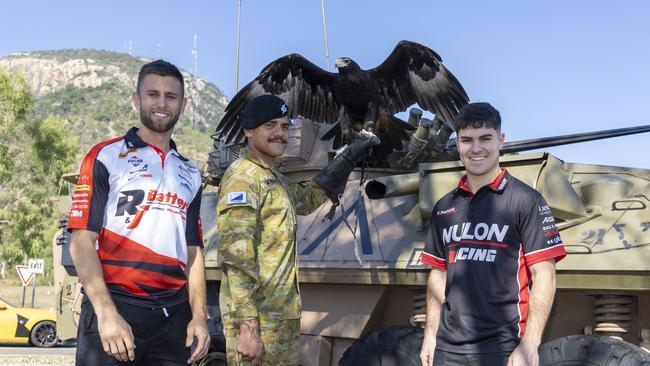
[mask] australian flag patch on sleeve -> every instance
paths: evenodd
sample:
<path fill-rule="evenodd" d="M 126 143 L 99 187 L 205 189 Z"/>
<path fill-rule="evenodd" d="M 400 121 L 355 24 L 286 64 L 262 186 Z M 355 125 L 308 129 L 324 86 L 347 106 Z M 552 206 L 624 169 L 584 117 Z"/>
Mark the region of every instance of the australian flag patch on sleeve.
<path fill-rule="evenodd" d="M 247 202 L 246 192 L 229 192 L 227 198 L 227 204 L 242 204 Z"/>

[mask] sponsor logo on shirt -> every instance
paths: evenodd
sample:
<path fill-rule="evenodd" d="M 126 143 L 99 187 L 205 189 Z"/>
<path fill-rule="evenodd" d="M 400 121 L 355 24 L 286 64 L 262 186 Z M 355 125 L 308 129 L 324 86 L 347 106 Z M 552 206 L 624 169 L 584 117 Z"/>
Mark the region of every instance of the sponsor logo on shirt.
<path fill-rule="evenodd" d="M 550 245 L 555 245 L 561 243 L 561 239 L 560 236 L 555 236 L 554 238 L 550 239 L 547 240 L 547 244 Z"/>
<path fill-rule="evenodd" d="M 123 216 L 128 215 L 124 222 L 128 224 L 127 229 L 132 229 L 138 226 L 145 212 L 152 210 L 163 211 L 178 214 L 184 213 L 188 208 L 188 202 L 179 197 L 178 193 L 166 192 L 161 192 L 157 190 L 149 190 L 146 195 L 146 202 L 145 199 L 145 192 L 141 190 L 120 191 L 121 196 L 118 199 L 117 208 L 115 216 Z M 134 216 L 132 220 L 131 216 Z"/>
<path fill-rule="evenodd" d="M 172 205 L 177 207 L 184 211 L 188 209 L 188 203 L 179 197 L 177 193 L 167 192 L 160 192 L 157 190 L 149 190 L 147 197 L 147 203 L 163 203 Z"/>
<path fill-rule="evenodd" d="M 77 185 L 76 188 L 76 192 L 83 191 L 90 191 L 90 186 L 88 185 Z"/>
<path fill-rule="evenodd" d="M 83 209 L 87 209 L 89 207 L 90 197 L 90 187 L 87 185 L 78 185 L 72 196 L 71 208 L 70 213 L 70 217 L 83 217 Z"/>
<path fill-rule="evenodd" d="M 463 240 L 476 240 L 490 242 L 495 241 L 501 243 L 503 242 L 508 231 L 510 225 L 504 225 L 500 226 L 496 224 L 489 225 L 485 223 L 479 223 L 475 225 L 465 222 L 467 223 L 457 224 L 443 229 L 443 243 L 448 244 L 454 242 L 460 242 Z"/>
<path fill-rule="evenodd" d="M 450 252 L 449 258 L 450 256 L 449 262 L 454 263 L 458 261 L 466 261 L 489 262 L 494 262 L 497 254 L 497 249 L 487 249 L 479 248 L 463 247 L 454 252 Z M 451 253 L 454 253 L 453 258 Z"/>
<path fill-rule="evenodd" d="M 457 207 L 453 207 L 445 210 L 440 210 L 436 211 L 436 216 L 441 216 L 452 215 L 459 211 L 455 208 Z"/>
<path fill-rule="evenodd" d="M 555 222 L 555 218 L 552 216 L 548 216 L 543 219 L 542 223 L 553 223 Z"/>
<path fill-rule="evenodd" d="M 144 172 L 148 171 L 148 164 L 144 164 L 143 166 L 137 169 L 129 171 L 129 174 L 139 173 L 140 172 Z"/>
<path fill-rule="evenodd" d="M 137 156 L 132 156 L 126 161 L 128 162 L 134 166 L 136 166 L 140 165 L 143 161 L 143 159 L 142 159 Z"/>
<path fill-rule="evenodd" d="M 552 229 L 544 231 L 544 236 L 548 238 L 549 237 L 554 236 L 559 234 L 559 231 L 555 228 Z"/>
<path fill-rule="evenodd" d="M 183 163 L 178 165 L 179 170 L 182 172 L 189 174 L 193 174 L 197 172 L 197 169 L 189 163 L 187 162 L 183 162 Z"/>
<path fill-rule="evenodd" d="M 538 211 L 541 216 L 550 215 L 551 213 L 550 207 L 547 205 L 542 205 L 538 206 Z"/>
<path fill-rule="evenodd" d="M 137 148 L 129 148 L 128 150 L 120 153 L 118 157 L 120 159 L 122 159 L 126 157 L 131 153 L 133 153 L 137 152 Z"/>
<path fill-rule="evenodd" d="M 507 178 L 503 178 L 499 184 L 497 188 L 497 191 L 499 191 L 503 189 L 507 183 L 508 179 Z"/>

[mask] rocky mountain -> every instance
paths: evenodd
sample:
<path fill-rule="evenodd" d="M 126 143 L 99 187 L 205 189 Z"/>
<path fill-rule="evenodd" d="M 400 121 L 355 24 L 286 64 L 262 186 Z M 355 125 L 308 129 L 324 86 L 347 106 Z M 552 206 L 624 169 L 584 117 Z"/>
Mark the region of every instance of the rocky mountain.
<path fill-rule="evenodd" d="M 78 49 L 74 50 L 38 51 L 12 54 L 0 59 L 0 67 L 8 71 L 22 74 L 31 86 L 34 103 L 33 114 L 40 117 L 49 115 L 60 116 L 65 122 L 70 132 L 78 135 L 82 146 L 81 156 L 94 144 L 104 139 L 122 135 L 131 126 L 136 125 L 139 121 L 139 114 L 131 104 L 131 94 L 136 85 L 138 72 L 141 66 L 150 60 L 114 52 L 96 50 Z M 182 70 L 185 81 L 185 91 L 189 100 L 188 105 L 177 126 L 174 137 L 182 154 L 195 161 L 205 162 L 212 143 L 210 136 L 222 116 L 227 100 L 221 91 L 215 86 Z"/>

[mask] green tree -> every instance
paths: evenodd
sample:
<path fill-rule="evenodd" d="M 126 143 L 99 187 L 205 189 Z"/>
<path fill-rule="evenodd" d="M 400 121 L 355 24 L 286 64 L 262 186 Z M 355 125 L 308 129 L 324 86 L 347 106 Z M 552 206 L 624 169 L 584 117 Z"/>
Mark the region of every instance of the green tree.
<path fill-rule="evenodd" d="M 59 186 L 59 179 L 62 173 L 71 171 L 75 166 L 75 156 L 78 150 L 78 142 L 76 137 L 67 131 L 63 120 L 57 117 L 33 118 L 28 117 L 32 102 L 27 84 L 22 77 L 0 70 L 0 219 L 8 223 L 0 226 L 0 259 L 13 264 L 22 261 L 23 256 L 51 258 L 51 238 L 56 230 L 57 218 L 63 214 L 58 211 L 57 198 Z"/>

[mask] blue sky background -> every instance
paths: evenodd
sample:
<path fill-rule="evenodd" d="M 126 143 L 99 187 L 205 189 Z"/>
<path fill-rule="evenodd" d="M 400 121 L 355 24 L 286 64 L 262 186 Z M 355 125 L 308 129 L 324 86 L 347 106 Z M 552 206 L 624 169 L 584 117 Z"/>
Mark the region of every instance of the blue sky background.
<path fill-rule="evenodd" d="M 406 39 L 421 43 L 435 50 L 463 85 L 473 101 L 488 101 L 501 111 L 507 140 L 513 140 L 639 125 L 650 123 L 650 2 L 646 1 L 462 1 L 415 1 L 325 0 L 331 64 L 339 56 L 351 56 L 364 68 L 374 67 L 384 60 L 399 40 Z M 230 99 L 234 89 L 237 0 L 189 1 L 80 1 L 13 0 L 4 2 L 0 18 L 0 56 L 21 51 L 73 48 L 91 48 L 125 52 L 130 40 L 135 55 L 151 58 L 162 57 L 189 71 L 192 64 L 191 52 L 193 35 L 198 33 L 199 75 L 217 85 Z M 240 87 L 254 78 L 265 65 L 280 56 L 296 51 L 325 69 L 320 0 L 242 0 Z M 634 136 L 548 149 L 565 161 L 650 168 L 650 133 Z"/>

